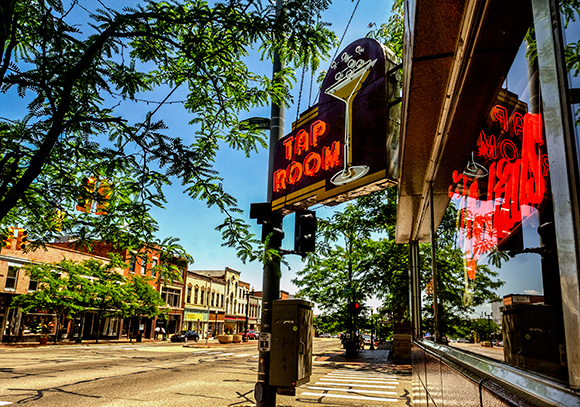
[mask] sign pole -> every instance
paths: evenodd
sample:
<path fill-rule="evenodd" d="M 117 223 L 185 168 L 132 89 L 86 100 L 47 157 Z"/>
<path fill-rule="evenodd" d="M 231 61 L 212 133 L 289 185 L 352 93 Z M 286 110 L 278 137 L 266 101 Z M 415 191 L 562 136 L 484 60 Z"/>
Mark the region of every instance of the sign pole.
<path fill-rule="evenodd" d="M 272 330 L 272 311 L 273 301 L 279 299 L 280 285 L 279 271 L 281 262 L 277 259 L 264 265 L 263 276 L 263 292 L 260 336 L 270 338 Z M 269 385 L 270 379 L 270 348 L 269 343 L 262 347 L 260 343 L 258 378 L 255 388 L 256 407 L 270 407 L 276 405 L 276 387 Z M 272 177 L 274 162 L 274 153 L 277 142 L 284 137 L 285 113 L 285 106 L 273 103 L 271 109 L 271 121 L 269 146 L 268 182 L 267 199 L 271 204 L 272 198 L 273 182 Z M 273 77 L 284 68 L 278 50 L 274 50 L 273 71 Z M 283 216 L 273 216 L 270 228 L 278 228 L 282 230 Z M 271 239 L 273 249 L 281 249 L 281 241 L 278 239 Z M 277 13 L 279 13 L 283 5 L 284 0 L 276 0 Z"/>

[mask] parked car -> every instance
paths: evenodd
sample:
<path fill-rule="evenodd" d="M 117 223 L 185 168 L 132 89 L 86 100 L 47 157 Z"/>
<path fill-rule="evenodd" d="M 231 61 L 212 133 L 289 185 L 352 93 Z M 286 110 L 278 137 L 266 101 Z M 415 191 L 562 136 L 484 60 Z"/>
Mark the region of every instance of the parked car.
<path fill-rule="evenodd" d="M 459 343 L 469 343 L 469 341 L 467 339 L 463 338 L 457 338 L 456 342 Z"/>
<path fill-rule="evenodd" d="M 322 335 L 321 333 L 319 337 L 322 338 L 331 338 L 331 334 L 327 333 L 323 333 Z"/>
<path fill-rule="evenodd" d="M 182 330 L 171 336 L 170 340 L 173 342 L 187 342 L 188 340 L 192 340 L 196 342 L 199 340 L 199 334 L 194 331 L 190 330 Z"/>
<path fill-rule="evenodd" d="M 366 334 L 362 335 L 364 340 L 364 344 L 369 345 L 371 344 L 371 336 Z"/>
<path fill-rule="evenodd" d="M 258 337 L 259 332 L 255 332 L 254 330 L 248 330 L 247 333 L 249 341 L 251 339 L 257 339 Z M 246 332 L 244 332 L 240 334 L 244 337 L 246 336 Z"/>

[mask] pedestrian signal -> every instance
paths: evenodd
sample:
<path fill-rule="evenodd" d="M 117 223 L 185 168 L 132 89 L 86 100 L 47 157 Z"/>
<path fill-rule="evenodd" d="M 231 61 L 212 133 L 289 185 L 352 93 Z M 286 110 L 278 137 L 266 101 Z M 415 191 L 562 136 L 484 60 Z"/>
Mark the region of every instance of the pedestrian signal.
<path fill-rule="evenodd" d="M 295 251 L 300 253 L 315 252 L 315 246 L 317 226 L 317 220 L 315 211 L 306 210 L 302 211 L 296 212 L 295 223 Z"/>

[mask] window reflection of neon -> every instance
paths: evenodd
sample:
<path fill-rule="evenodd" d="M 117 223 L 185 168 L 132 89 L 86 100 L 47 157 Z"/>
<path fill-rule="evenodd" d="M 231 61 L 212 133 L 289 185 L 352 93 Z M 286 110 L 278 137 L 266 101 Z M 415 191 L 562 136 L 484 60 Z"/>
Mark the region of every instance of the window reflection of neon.
<path fill-rule="evenodd" d="M 544 200 L 549 169 L 547 155 L 541 153 L 540 147 L 544 144 L 541 115 L 527 113 L 523 116 L 516 111 L 508 121 L 507 110 L 502 106 L 495 106 L 492 110 L 492 118 L 507 132 L 511 123 L 513 135 L 517 136 L 521 135 L 521 152 L 513 140 L 505 138 L 498 144 L 494 135 L 487 135 L 482 131 L 478 142 L 477 155 L 491 162 L 488 166 L 487 195 L 482 197 L 478 181 L 456 171 L 452 175 L 453 184 L 449 189 L 449 197 L 461 200 L 457 221 L 460 234 L 459 243 L 465 254 L 465 265 L 468 278 L 473 280 L 477 273 L 477 260 L 496 246 L 501 239 L 505 237 L 524 219 L 532 213 L 532 207 L 537 207 Z"/>

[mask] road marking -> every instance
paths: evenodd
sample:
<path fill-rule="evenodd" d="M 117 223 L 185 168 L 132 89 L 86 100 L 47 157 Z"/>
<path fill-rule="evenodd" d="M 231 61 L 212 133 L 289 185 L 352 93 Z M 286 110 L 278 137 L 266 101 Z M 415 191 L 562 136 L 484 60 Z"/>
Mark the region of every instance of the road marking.
<path fill-rule="evenodd" d="M 320 387 L 314 386 L 312 387 L 308 387 L 308 389 L 315 390 L 339 391 L 346 392 L 366 393 L 373 394 L 394 395 L 398 394 L 396 392 L 392 392 L 373 390 L 350 389 L 340 389 L 329 387 Z"/>
<path fill-rule="evenodd" d="M 368 397 L 362 396 L 340 395 L 336 395 L 321 393 L 305 392 L 300 395 L 305 395 L 321 397 L 337 398 L 350 399 L 363 400 L 376 401 L 380 401 L 395 402 L 400 401 L 396 398 L 390 398 Z"/>
<path fill-rule="evenodd" d="M 252 354 L 238 354 L 240 355 L 236 355 L 236 357 L 242 357 L 249 356 Z"/>
<path fill-rule="evenodd" d="M 257 358 L 260 356 L 258 355 L 254 355 L 256 356 L 252 356 L 252 358 Z"/>
<path fill-rule="evenodd" d="M 0 401 L 0 406 L 2 405 L 6 405 L 13 404 L 12 402 L 2 401 Z"/>
<path fill-rule="evenodd" d="M 226 356 L 235 355 L 235 353 L 224 353 L 219 356 Z"/>
<path fill-rule="evenodd" d="M 207 355 L 217 354 L 221 354 L 224 352 L 220 351 L 216 351 L 218 352 L 206 352 Z"/>
<path fill-rule="evenodd" d="M 345 377 L 361 379 L 370 380 L 381 380 L 394 381 L 398 380 L 397 378 L 393 378 L 381 376 L 368 376 L 357 374 L 335 373 L 331 373 L 327 375 L 329 376 L 336 377 Z"/>
<path fill-rule="evenodd" d="M 321 379 L 315 384 L 326 385 L 342 386 L 359 387 L 382 388 L 387 389 L 396 389 L 396 386 L 388 386 L 368 385 L 360 384 L 344 383 L 340 383 L 328 382 L 323 379 Z"/>
<path fill-rule="evenodd" d="M 354 379 L 340 378 L 336 378 L 336 376 L 327 376 L 327 378 L 320 379 L 323 380 L 332 380 L 340 382 L 346 382 L 361 383 L 382 384 L 398 384 L 398 382 L 392 381 L 376 381 L 360 380 Z"/>

